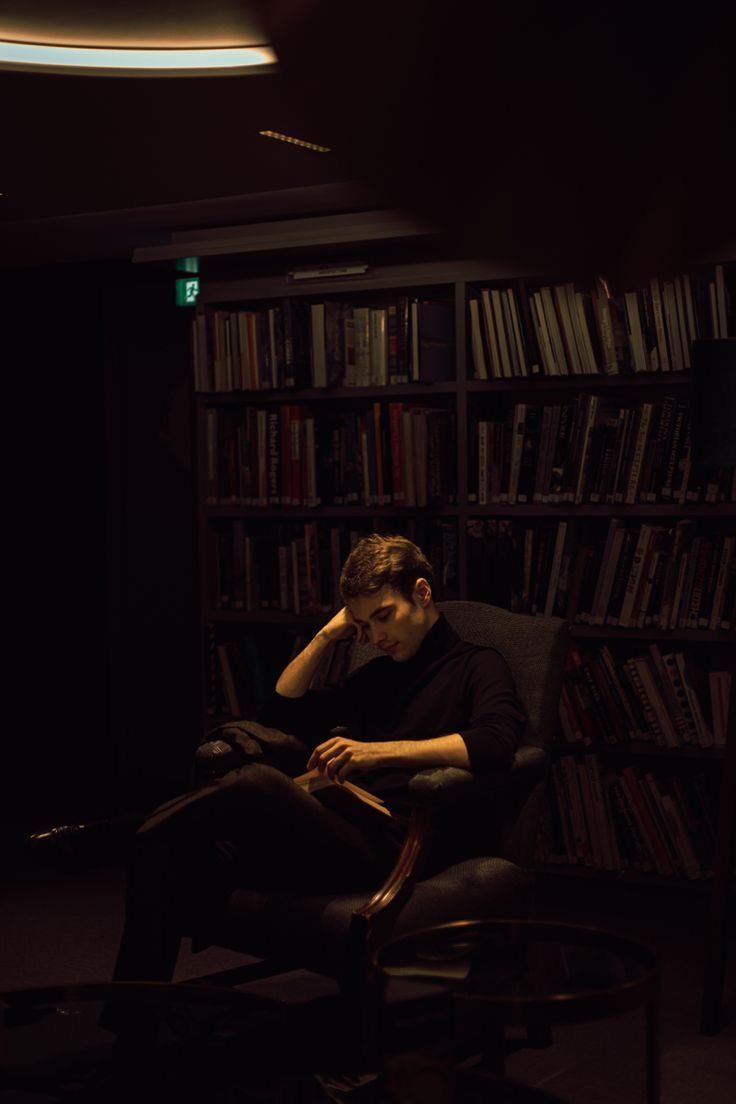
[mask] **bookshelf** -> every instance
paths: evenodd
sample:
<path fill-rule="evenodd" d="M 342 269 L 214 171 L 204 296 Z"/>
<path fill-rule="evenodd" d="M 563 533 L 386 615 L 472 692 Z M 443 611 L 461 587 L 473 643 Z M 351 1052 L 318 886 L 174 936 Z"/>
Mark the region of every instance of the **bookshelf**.
<path fill-rule="evenodd" d="M 296 285 L 283 277 L 203 282 L 192 338 L 196 411 L 204 726 L 212 727 L 222 715 L 222 641 L 237 652 L 240 632 L 252 656 L 270 656 L 257 678 L 265 686 L 334 607 L 337 573 L 353 538 L 374 529 L 403 531 L 427 550 L 439 576 L 438 598 L 471 598 L 528 613 L 555 613 L 571 621 L 573 647 L 589 664 L 608 647 L 619 683 L 598 668 L 589 677 L 605 708 L 619 711 L 614 737 L 592 705 L 578 742 L 563 725 L 555 759 L 580 786 L 575 797 L 552 784 L 538 861 L 544 874 L 692 891 L 725 876 L 723 811 L 736 795 L 726 791 L 728 745 L 727 684 L 735 671 L 736 477 L 733 467 L 704 468 L 693 462 L 689 422 L 693 340 L 733 339 L 736 334 L 736 264 L 694 266 L 690 273 L 614 293 L 602 281 L 504 271 L 489 264 L 444 262 L 435 264 L 379 266 L 358 277 Z M 700 673 L 695 693 L 702 715 L 696 726 L 670 683 L 646 684 L 661 696 L 654 708 L 632 673 L 655 656 L 683 656 L 680 677 Z M 358 309 L 378 311 L 378 359 L 356 372 Z M 298 301 L 306 324 L 287 355 L 283 324 Z M 571 846 L 564 820 L 575 813 L 583 839 Z M 255 343 L 241 326 L 241 312 L 261 326 Z M 427 315 L 427 334 L 422 330 L 422 303 L 443 305 Z M 310 325 L 326 327 L 315 346 Z M 233 598 L 233 575 L 246 576 Z M 645 829 L 658 832 L 656 843 L 640 836 Z M 709 684 L 711 671 L 723 674 L 716 688 Z M 687 788 L 697 773 L 700 791 Z"/>

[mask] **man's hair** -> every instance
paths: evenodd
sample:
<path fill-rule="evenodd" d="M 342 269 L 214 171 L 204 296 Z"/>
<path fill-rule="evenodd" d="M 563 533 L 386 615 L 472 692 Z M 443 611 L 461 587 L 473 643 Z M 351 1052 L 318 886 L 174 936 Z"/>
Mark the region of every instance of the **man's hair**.
<path fill-rule="evenodd" d="M 344 602 L 375 593 L 385 586 L 395 589 L 407 600 L 411 600 L 414 585 L 419 577 L 424 577 L 434 592 L 434 573 L 431 565 L 421 549 L 402 535 L 383 535 L 374 533 L 359 540 L 344 564 L 340 579 L 340 591 Z"/>

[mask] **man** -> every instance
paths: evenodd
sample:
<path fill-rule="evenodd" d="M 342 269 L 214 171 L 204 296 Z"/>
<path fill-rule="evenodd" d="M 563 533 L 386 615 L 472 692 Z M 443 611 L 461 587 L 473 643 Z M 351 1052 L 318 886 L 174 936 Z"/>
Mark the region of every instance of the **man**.
<path fill-rule="evenodd" d="M 307 747 L 305 764 L 338 784 L 309 794 L 274 765 L 252 762 L 193 792 L 162 805 L 140 828 L 129 879 L 126 923 L 115 972 L 115 979 L 164 980 L 172 976 L 184 913 L 206 946 L 208 926 L 234 886 L 271 887 L 302 893 L 376 888 L 392 868 L 403 838 L 402 791 L 409 774 L 431 766 L 452 766 L 482 770 L 511 762 L 526 720 L 506 664 L 497 652 L 461 641 L 434 605 L 432 568 L 420 549 L 404 537 L 372 534 L 359 542 L 346 561 L 339 581 L 345 605 L 283 671 L 260 720 L 302 738 Z M 385 654 L 362 666 L 341 686 L 313 692 L 309 684 L 328 646 L 349 635 L 378 646 Z M 456 809 L 440 828 L 432 862 L 468 856 L 474 847 L 471 823 Z M 386 795 L 386 805 L 398 814 L 390 819 L 355 800 L 340 785 L 351 776 L 365 787 Z M 342 734 L 328 734 L 339 724 Z"/>

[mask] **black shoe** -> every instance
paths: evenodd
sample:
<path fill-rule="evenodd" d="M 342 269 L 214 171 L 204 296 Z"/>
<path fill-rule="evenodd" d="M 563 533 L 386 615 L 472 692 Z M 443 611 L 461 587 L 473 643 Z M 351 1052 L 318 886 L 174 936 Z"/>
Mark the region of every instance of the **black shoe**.
<path fill-rule="evenodd" d="M 104 819 L 81 823 L 56 826 L 27 836 L 25 842 L 27 850 L 34 860 L 62 869 L 77 869 L 116 863 L 127 860 L 136 832 L 149 816 L 146 812 L 135 810 Z"/>

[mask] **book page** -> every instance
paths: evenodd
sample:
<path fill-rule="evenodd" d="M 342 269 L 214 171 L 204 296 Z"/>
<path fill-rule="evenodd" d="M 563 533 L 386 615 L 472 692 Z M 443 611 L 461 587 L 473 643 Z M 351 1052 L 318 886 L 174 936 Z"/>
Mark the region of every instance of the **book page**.
<path fill-rule="evenodd" d="M 360 800 L 391 818 L 391 813 L 381 798 L 347 781 L 338 783 L 321 774 L 318 770 L 314 769 L 292 779 L 294 782 L 307 792 L 313 793 L 330 786 L 336 786 L 349 792 Z"/>

